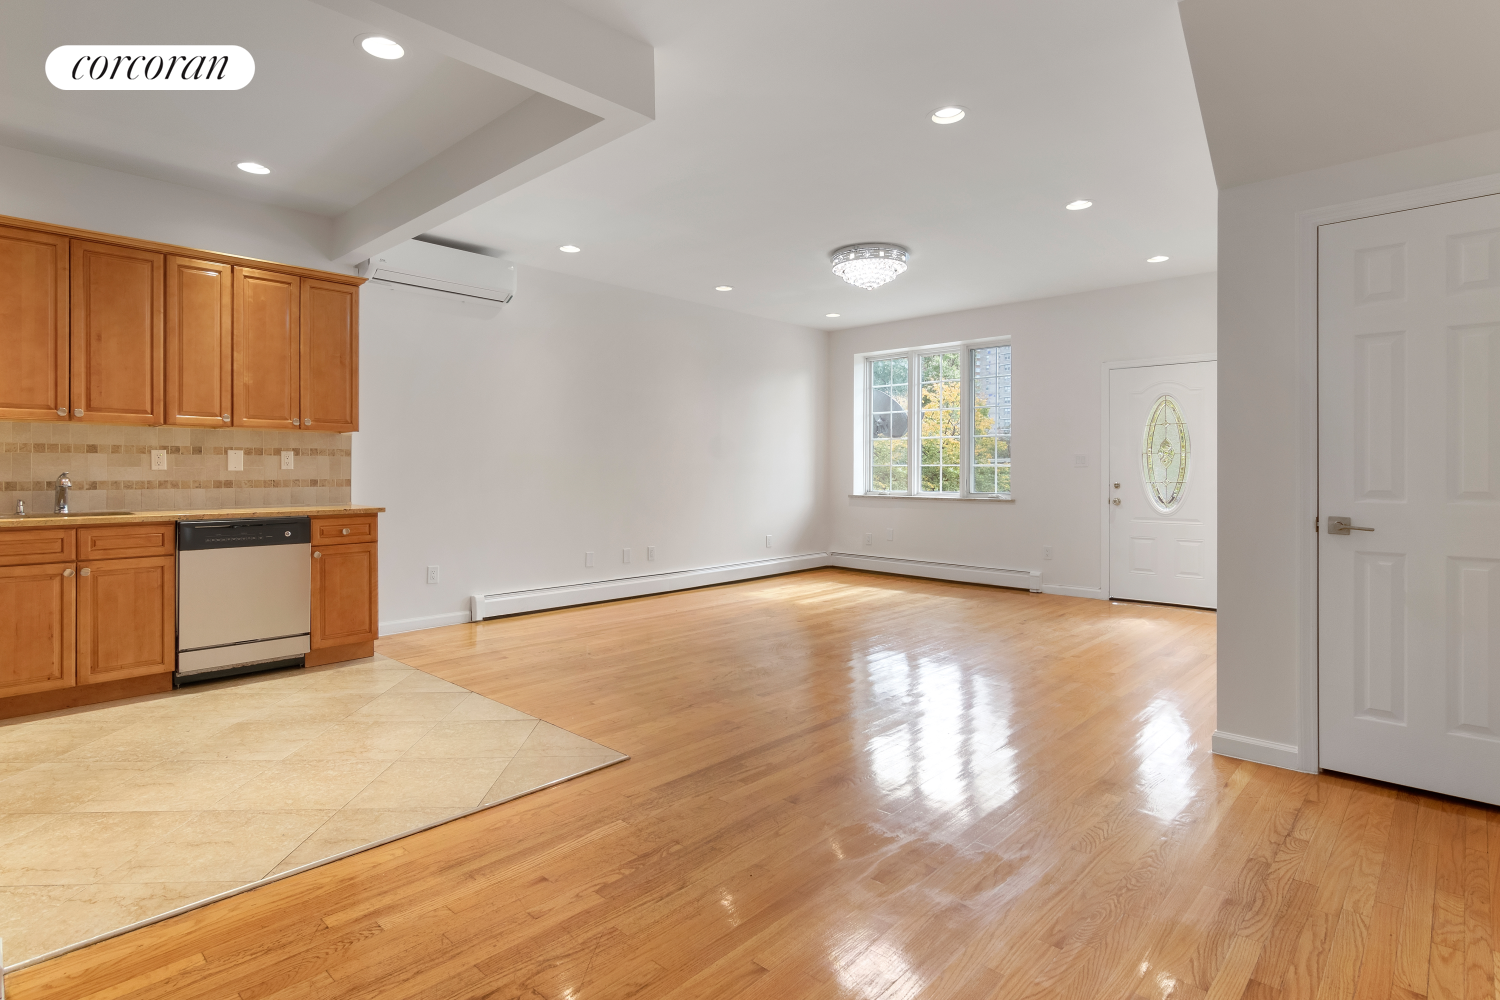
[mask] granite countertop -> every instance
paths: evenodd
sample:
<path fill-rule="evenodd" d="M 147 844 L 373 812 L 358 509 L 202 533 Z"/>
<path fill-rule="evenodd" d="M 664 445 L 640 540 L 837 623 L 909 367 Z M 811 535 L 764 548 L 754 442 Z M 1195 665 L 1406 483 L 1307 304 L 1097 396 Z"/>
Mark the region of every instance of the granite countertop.
<path fill-rule="evenodd" d="M 352 516 L 373 515 L 384 512 L 386 508 L 349 504 L 340 505 L 266 506 L 247 508 L 226 508 L 99 513 L 81 512 L 68 515 L 41 513 L 18 517 L 13 514 L 0 516 L 0 530 L 26 528 L 80 527 L 241 518 L 295 516 L 318 517 L 344 515 Z"/>

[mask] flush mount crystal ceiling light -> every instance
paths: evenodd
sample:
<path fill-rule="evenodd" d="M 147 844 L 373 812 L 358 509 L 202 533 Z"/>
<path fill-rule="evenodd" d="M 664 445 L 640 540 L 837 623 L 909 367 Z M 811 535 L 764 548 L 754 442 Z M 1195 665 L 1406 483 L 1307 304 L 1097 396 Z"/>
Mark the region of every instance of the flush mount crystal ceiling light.
<path fill-rule="evenodd" d="M 909 253 L 906 248 L 894 244 L 871 243 L 850 245 L 835 250 L 830 256 L 833 272 L 848 283 L 867 290 L 873 290 L 902 274 L 907 268 Z"/>

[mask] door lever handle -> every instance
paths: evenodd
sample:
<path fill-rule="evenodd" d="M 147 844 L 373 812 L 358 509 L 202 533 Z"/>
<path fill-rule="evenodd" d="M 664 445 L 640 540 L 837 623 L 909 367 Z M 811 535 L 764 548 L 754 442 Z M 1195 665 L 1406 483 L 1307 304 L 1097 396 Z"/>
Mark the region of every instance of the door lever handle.
<path fill-rule="evenodd" d="M 1351 517 L 1329 516 L 1327 530 L 1330 535 L 1347 535 L 1354 531 L 1374 531 L 1374 528 L 1353 526 Z"/>

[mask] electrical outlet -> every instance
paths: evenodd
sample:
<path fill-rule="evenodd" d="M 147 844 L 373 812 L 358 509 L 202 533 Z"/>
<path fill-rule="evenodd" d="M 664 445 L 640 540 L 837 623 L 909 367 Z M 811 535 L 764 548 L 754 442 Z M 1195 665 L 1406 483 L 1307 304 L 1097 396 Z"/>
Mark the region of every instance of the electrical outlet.
<path fill-rule="evenodd" d="M 867 546 L 873 545 L 873 532 L 866 532 L 864 535 L 864 544 Z"/>
<path fill-rule="evenodd" d="M 631 548 L 624 548 L 622 551 L 622 564 L 631 564 Z"/>
<path fill-rule="evenodd" d="M 151 468 L 153 471 L 166 470 L 168 467 L 166 450 L 153 450 L 150 452 L 151 458 Z"/>
<path fill-rule="evenodd" d="M 894 528 L 888 528 L 886 534 L 886 541 L 894 541 Z"/>
<path fill-rule="evenodd" d="M 435 565 L 427 566 L 427 577 L 426 582 L 430 585 L 439 583 L 439 573 L 440 567 Z"/>
<path fill-rule="evenodd" d="M 1053 546 L 1043 546 L 1043 556 L 1044 560 L 1053 560 Z"/>
<path fill-rule="evenodd" d="M 228 471 L 243 471 L 244 467 L 243 450 L 227 450 Z"/>
<path fill-rule="evenodd" d="M 1074 466 L 1078 468 L 1086 468 L 1088 465 L 1087 454 L 1074 454 Z"/>
<path fill-rule="evenodd" d="M 655 561 L 656 555 L 656 550 L 655 546 L 647 546 L 647 561 Z"/>
<path fill-rule="evenodd" d="M 594 552 L 590 551 L 585 551 L 585 568 L 591 568 L 594 566 Z"/>
<path fill-rule="evenodd" d="M 765 548 L 772 548 L 772 536 L 768 534 L 765 537 Z"/>
<path fill-rule="evenodd" d="M 284 470 L 289 470 L 294 469 L 294 460 L 295 452 L 290 450 L 281 450 L 280 455 L 281 461 L 280 468 Z"/>

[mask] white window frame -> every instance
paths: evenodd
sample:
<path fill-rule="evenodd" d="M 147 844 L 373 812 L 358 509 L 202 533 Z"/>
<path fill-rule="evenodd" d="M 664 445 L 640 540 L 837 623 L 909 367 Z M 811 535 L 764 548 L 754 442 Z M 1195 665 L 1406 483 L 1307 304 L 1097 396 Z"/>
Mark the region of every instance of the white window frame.
<path fill-rule="evenodd" d="M 1014 464 L 1014 352 L 1012 352 L 1011 492 L 1006 494 L 975 494 L 970 491 L 972 475 L 973 350 L 1012 344 L 1010 335 L 967 341 L 861 354 L 855 357 L 856 416 L 853 496 L 1006 503 L 1015 501 Z M 927 493 L 920 491 L 920 462 L 921 378 L 920 359 L 923 355 L 956 352 L 960 353 L 960 404 L 961 488 L 959 492 Z M 871 406 L 873 361 L 908 358 L 908 488 L 904 491 L 879 492 L 871 489 L 870 451 L 873 417 Z"/>

